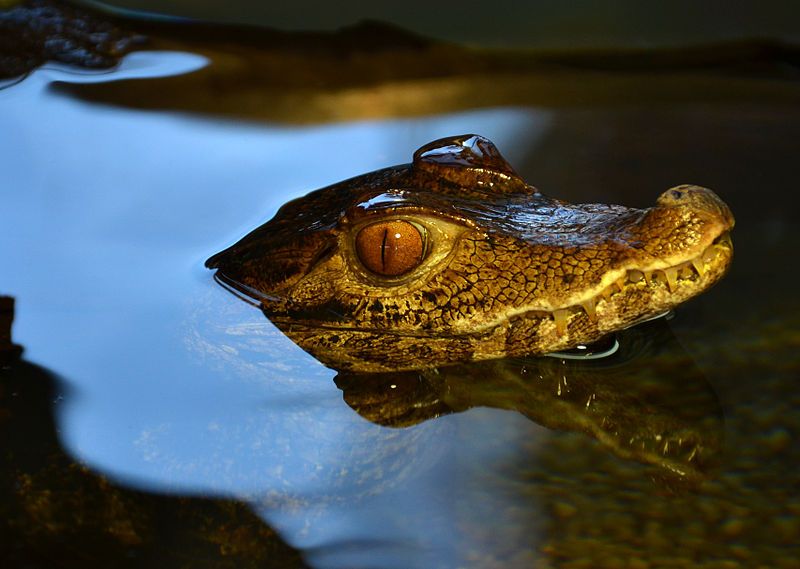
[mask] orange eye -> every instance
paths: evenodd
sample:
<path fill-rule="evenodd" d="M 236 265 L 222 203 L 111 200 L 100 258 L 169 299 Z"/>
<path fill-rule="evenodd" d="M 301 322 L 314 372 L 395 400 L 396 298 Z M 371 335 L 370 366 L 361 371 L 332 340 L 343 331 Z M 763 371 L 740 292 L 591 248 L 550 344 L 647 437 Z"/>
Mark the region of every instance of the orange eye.
<path fill-rule="evenodd" d="M 422 230 L 413 224 L 402 220 L 376 222 L 361 229 L 356 237 L 355 244 L 356 252 L 360 260 L 367 269 L 378 275 L 392 277 L 401 275 L 417 267 L 422 261 L 425 250 L 425 241 Z"/>

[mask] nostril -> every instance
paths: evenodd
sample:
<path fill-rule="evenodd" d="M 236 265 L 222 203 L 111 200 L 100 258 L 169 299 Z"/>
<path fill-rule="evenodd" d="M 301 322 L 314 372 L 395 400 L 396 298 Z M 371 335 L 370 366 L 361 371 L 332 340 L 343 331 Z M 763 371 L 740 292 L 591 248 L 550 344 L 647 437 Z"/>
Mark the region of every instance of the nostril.
<path fill-rule="evenodd" d="M 731 229 L 734 224 L 734 218 L 727 205 L 711 190 L 695 185 L 684 184 L 668 189 L 661 194 L 657 201 L 657 206 L 667 208 L 678 208 L 682 211 L 688 211 L 698 213 L 709 214 L 714 217 L 721 223 Z"/>

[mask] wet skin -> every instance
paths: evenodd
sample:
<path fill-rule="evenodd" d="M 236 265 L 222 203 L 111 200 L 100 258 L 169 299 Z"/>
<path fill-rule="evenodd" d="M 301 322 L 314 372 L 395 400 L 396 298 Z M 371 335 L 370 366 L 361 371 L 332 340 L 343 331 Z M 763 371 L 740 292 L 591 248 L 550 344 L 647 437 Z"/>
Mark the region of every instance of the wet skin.
<path fill-rule="evenodd" d="M 571 204 L 547 197 L 521 179 L 489 140 L 472 134 L 437 140 L 418 149 L 411 164 L 384 169 L 316 191 L 283 206 L 274 218 L 207 262 L 222 283 L 253 300 L 284 333 L 323 363 L 339 370 L 369 372 L 413 369 L 511 356 L 543 354 L 586 344 L 669 310 L 710 287 L 725 275 L 733 256 L 729 233 L 735 223 L 729 208 L 710 190 L 685 184 L 663 192 L 651 209 L 637 209 L 605 204 Z"/>
<path fill-rule="evenodd" d="M 106 16 L 65 2 L 46 0 L 29 0 L 17 3 L 7 0 L 6 4 L 0 3 L 0 79 L 21 76 L 49 60 L 90 69 L 106 69 L 115 66 L 123 56 L 133 50 L 144 46 L 146 38 L 122 28 Z"/>

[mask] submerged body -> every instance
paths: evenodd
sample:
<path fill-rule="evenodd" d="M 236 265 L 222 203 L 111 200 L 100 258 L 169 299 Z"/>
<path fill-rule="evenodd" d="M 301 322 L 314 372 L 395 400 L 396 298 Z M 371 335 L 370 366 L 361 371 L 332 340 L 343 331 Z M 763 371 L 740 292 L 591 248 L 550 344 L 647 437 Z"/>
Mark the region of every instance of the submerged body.
<path fill-rule="evenodd" d="M 708 288 L 726 273 L 733 255 L 729 235 L 735 221 L 729 209 L 712 191 L 695 186 L 678 186 L 659 196 L 655 207 L 643 210 L 603 204 L 570 204 L 547 197 L 521 179 L 488 140 L 473 134 L 434 141 L 416 151 L 412 164 L 379 170 L 317 191 L 283 206 L 274 218 L 207 262 L 222 282 L 253 299 L 284 333 L 323 363 L 337 369 L 367 372 L 410 369 L 509 356 L 542 354 L 592 342 L 608 334 L 663 313 Z"/>

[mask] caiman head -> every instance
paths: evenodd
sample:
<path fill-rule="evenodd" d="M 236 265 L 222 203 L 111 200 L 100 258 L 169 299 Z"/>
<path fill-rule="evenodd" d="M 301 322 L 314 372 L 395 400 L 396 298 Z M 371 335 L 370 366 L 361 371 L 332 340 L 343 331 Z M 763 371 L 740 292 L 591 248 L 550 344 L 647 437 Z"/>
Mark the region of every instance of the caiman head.
<path fill-rule="evenodd" d="M 571 204 L 545 196 L 515 173 L 490 141 L 474 134 L 437 140 L 417 150 L 411 164 L 384 169 L 323 188 L 284 205 L 271 220 L 207 261 L 221 283 L 251 299 L 286 335 L 326 365 L 339 370 L 370 372 L 421 368 L 500 357 L 543 354 L 585 344 L 669 310 L 713 285 L 726 273 L 733 255 L 729 232 L 735 223 L 730 210 L 711 190 L 691 185 L 676 186 L 659 196 L 653 208 L 637 209 L 601 204 Z"/>

